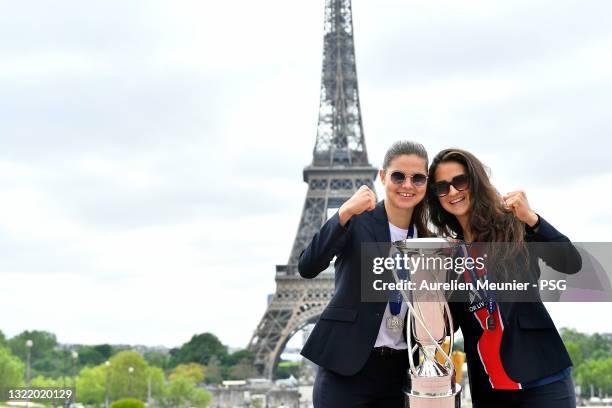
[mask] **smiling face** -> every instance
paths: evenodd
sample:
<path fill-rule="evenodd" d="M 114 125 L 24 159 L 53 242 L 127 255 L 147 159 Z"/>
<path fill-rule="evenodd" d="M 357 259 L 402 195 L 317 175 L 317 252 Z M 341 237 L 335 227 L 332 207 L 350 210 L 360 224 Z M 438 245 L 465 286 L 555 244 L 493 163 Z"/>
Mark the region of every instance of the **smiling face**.
<path fill-rule="evenodd" d="M 410 176 L 416 174 L 427 175 L 427 163 L 425 159 L 413 154 L 408 155 L 404 154 L 392 159 L 386 170 L 380 170 L 380 177 L 385 189 L 385 203 L 399 209 L 405 209 L 414 208 L 418 203 L 422 201 L 426 193 L 426 185 L 418 187 L 413 185 Z M 395 184 L 391 179 L 391 174 L 396 171 L 403 172 L 406 176 L 406 180 L 401 184 Z"/>
<path fill-rule="evenodd" d="M 438 198 L 443 209 L 456 217 L 460 218 L 469 215 L 470 209 L 471 196 L 469 187 L 462 191 L 459 191 L 451 184 L 447 195 Z M 445 181 L 450 183 L 454 177 L 461 175 L 467 175 L 467 171 L 463 165 L 454 161 L 439 163 L 435 171 L 435 182 Z"/>

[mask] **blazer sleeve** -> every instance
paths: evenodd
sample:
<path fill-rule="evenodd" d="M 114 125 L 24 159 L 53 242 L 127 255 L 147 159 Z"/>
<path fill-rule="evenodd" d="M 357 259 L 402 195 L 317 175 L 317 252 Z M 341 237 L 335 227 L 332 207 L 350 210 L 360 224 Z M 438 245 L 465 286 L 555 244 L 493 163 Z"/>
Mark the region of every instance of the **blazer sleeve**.
<path fill-rule="evenodd" d="M 322 227 L 314 236 L 311 242 L 302 252 L 299 257 L 298 270 L 300 275 L 304 278 L 312 279 L 328 267 L 334 256 L 338 255 L 346 245 L 349 239 L 351 226 L 354 222 L 353 218 L 344 226 L 340 225 L 338 212 L 335 213 Z"/>
<path fill-rule="evenodd" d="M 538 257 L 555 270 L 562 273 L 569 274 L 574 274 L 580 271 L 582 267 L 582 259 L 578 251 L 568 238 L 556 229 L 538 214 L 539 220 L 539 225 L 535 230 L 526 225 L 525 242 L 534 242 L 534 248 Z M 538 244 L 540 243 L 550 243 L 548 244 Z"/>

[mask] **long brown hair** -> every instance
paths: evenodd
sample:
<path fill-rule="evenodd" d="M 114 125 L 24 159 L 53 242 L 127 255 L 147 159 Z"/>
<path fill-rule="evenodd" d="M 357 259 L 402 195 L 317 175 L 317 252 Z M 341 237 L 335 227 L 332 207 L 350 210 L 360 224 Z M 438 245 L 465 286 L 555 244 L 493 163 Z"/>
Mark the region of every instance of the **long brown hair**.
<path fill-rule="evenodd" d="M 427 169 L 429 162 L 427 151 L 423 145 L 417 142 L 406 140 L 401 140 L 394 143 L 387 151 L 384 157 L 383 164 L 383 170 L 386 173 L 391 161 L 397 157 L 403 155 L 414 155 L 425 160 L 425 169 Z M 427 226 L 427 215 L 426 196 L 422 201 L 417 204 L 413 210 L 412 218 L 411 222 L 415 224 L 417 231 L 419 237 L 428 237 L 432 235 Z"/>
<path fill-rule="evenodd" d="M 524 240 L 525 228 L 523 223 L 514 216 L 510 210 L 506 209 L 501 196 L 491 183 L 486 168 L 481 161 L 469 152 L 461 149 L 452 148 L 443 150 L 437 154 L 433 160 L 428 173 L 428 189 L 427 198 L 431 223 L 435 226 L 439 233 L 444 236 L 457 237 L 464 233 L 456 217 L 443 209 L 438 198 L 431 187 L 435 182 L 435 174 L 439 164 L 447 162 L 456 162 L 463 166 L 469 179 L 470 205 L 469 222 L 474 241 L 485 243 L 501 242 L 513 244 L 503 246 L 505 250 L 496 257 L 499 262 L 525 252 Z"/>

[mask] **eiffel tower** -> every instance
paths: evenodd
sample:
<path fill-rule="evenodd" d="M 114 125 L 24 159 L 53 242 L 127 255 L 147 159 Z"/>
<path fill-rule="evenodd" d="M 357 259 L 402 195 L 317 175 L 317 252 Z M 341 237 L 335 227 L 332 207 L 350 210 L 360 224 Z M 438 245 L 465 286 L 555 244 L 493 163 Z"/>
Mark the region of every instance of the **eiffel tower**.
<path fill-rule="evenodd" d="M 299 276 L 297 266 L 300 254 L 323 224 L 362 184 L 372 188 L 377 171 L 368 161 L 363 131 L 358 92 L 352 21 L 351 0 L 326 0 L 325 10 L 324 41 L 319 117 L 312 163 L 303 169 L 303 181 L 309 184 L 297 233 L 287 265 L 276 265 L 276 290 L 249 344 L 249 349 L 255 354 L 255 365 L 262 376 L 272 379 L 281 354 L 290 338 L 308 324 L 315 323 L 332 296 L 334 289 L 334 271 L 332 265 L 315 279 L 307 280 Z"/>

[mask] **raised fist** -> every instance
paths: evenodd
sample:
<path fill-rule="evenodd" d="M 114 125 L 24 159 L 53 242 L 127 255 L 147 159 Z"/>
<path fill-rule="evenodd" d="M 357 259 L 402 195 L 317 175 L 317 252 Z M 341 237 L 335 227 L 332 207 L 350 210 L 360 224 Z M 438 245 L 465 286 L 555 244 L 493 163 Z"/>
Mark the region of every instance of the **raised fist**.
<path fill-rule="evenodd" d="M 527 199 L 526 193 L 523 191 L 513 191 L 503 196 L 502 198 L 505 205 L 519 220 L 530 226 L 534 226 L 538 220 L 538 216 L 531 208 Z"/>
<path fill-rule="evenodd" d="M 343 203 L 339 210 L 340 224 L 344 226 L 352 216 L 361 214 L 365 211 L 369 211 L 374 210 L 376 203 L 376 195 L 369 187 L 362 185 L 353 195 L 350 199 Z"/>

